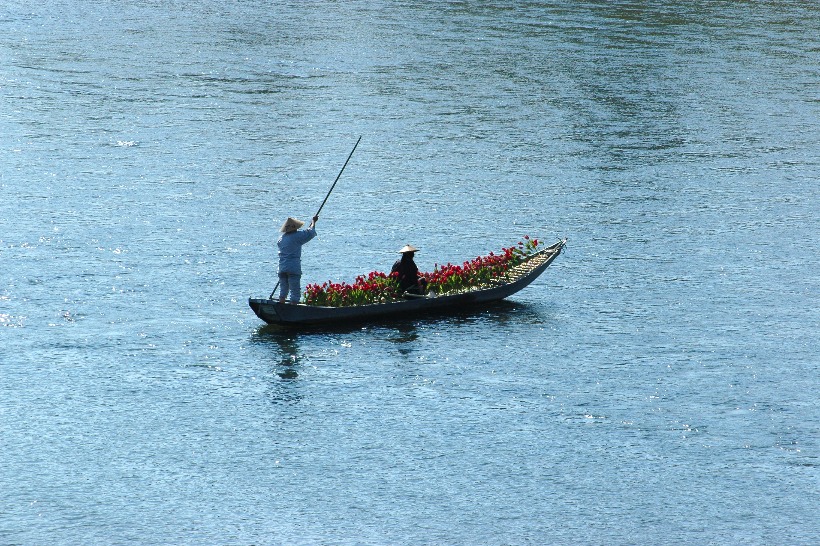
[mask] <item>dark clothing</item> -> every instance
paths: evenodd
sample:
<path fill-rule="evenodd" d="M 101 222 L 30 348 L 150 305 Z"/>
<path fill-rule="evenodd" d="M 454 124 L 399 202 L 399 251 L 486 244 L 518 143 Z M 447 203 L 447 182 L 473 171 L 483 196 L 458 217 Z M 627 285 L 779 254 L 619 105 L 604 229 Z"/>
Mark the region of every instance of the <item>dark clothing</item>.
<path fill-rule="evenodd" d="M 399 260 L 394 263 L 391 272 L 398 273 L 398 280 L 401 291 L 409 291 L 422 294 L 423 290 L 419 286 L 419 271 L 411 256 L 408 252 Z M 421 283 L 424 283 L 423 278 Z"/>

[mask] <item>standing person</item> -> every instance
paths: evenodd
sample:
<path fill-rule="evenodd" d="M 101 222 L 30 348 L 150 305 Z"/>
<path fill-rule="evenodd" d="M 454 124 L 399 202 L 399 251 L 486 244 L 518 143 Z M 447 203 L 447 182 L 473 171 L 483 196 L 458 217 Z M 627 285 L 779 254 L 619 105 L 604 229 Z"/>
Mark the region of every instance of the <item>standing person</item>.
<path fill-rule="evenodd" d="M 313 217 L 310 225 L 304 231 L 298 231 L 305 223 L 289 216 L 280 229 L 281 235 L 277 242 L 279 262 L 279 278 L 280 288 L 279 303 L 285 303 L 288 292 L 290 292 L 290 303 L 295 304 L 299 302 L 301 295 L 300 281 L 302 272 L 301 267 L 301 247 L 316 236 L 315 225 L 318 220 L 318 215 Z"/>
<path fill-rule="evenodd" d="M 410 245 L 406 245 L 399 251 L 402 255 L 401 259 L 396 261 L 392 268 L 391 273 L 398 273 L 398 279 L 401 291 L 418 294 L 426 294 L 426 280 L 419 277 L 419 271 L 414 261 L 414 253 L 420 250 Z"/>

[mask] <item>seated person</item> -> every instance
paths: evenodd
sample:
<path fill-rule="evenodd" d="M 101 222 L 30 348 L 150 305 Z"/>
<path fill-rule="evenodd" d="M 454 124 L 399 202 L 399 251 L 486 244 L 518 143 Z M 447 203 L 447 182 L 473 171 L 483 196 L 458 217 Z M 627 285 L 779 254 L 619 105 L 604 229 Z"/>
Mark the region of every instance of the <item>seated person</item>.
<path fill-rule="evenodd" d="M 406 245 L 399 251 L 402 255 L 401 259 L 396 261 L 392 268 L 391 273 L 398 273 L 398 279 L 401 291 L 413 294 L 418 294 L 422 295 L 426 294 L 426 289 L 427 281 L 419 276 L 419 271 L 414 261 L 414 253 L 420 250 L 410 245 Z"/>

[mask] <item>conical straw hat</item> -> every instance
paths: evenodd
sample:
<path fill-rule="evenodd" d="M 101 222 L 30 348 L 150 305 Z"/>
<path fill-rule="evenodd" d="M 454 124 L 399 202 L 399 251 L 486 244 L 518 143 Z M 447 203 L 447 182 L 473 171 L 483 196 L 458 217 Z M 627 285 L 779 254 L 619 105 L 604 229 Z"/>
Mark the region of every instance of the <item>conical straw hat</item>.
<path fill-rule="evenodd" d="M 280 232 L 291 232 L 297 230 L 305 224 L 301 221 L 290 217 L 289 216 L 280 229 Z"/>

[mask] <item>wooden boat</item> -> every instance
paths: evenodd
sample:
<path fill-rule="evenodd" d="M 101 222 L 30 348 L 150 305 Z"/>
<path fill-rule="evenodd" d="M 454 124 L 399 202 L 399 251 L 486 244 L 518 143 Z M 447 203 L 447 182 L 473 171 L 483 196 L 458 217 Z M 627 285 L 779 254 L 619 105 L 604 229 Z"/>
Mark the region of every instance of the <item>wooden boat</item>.
<path fill-rule="evenodd" d="M 341 307 L 329 307 L 300 304 L 280 303 L 276 300 L 249 298 L 249 305 L 258 317 L 269 324 L 290 325 L 299 325 L 341 323 L 365 321 L 377 318 L 405 318 L 409 315 L 425 313 L 442 313 L 501 300 L 523 289 L 535 280 L 560 254 L 566 243 L 564 239 L 531 255 L 523 262 L 509 270 L 503 279 L 492 286 L 472 289 L 460 292 L 438 295 L 432 294 L 423 296 L 407 294 L 404 300 L 393 302 Z"/>

